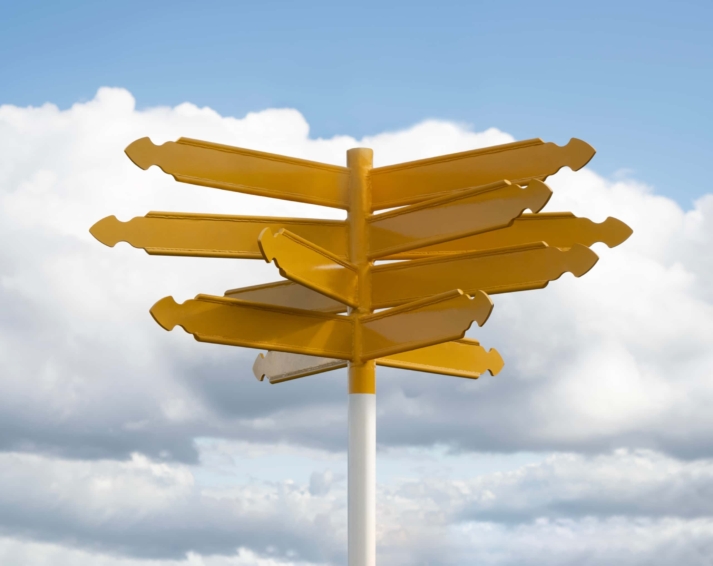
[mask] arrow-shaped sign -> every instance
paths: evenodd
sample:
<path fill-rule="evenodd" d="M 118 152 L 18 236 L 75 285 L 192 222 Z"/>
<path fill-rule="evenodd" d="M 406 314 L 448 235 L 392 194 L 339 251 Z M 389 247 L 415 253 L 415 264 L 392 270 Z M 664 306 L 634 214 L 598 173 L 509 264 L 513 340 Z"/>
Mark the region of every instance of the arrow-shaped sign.
<path fill-rule="evenodd" d="M 158 146 L 153 144 L 149 138 L 142 138 L 129 145 L 124 152 L 138 166 L 144 170 L 155 164 L 180 182 L 293 201 L 339 208 L 346 208 L 348 204 L 347 192 L 349 175 L 349 169 L 331 165 L 181 137 L 177 142 L 168 142 Z"/>
<path fill-rule="evenodd" d="M 586 165 L 596 152 L 593 148 L 581 140 L 574 138 L 564 147 L 534 139 L 432 158 L 372 169 L 370 177 L 372 186 L 372 210 L 390 208 L 414 203 L 455 190 L 485 185 L 507 179 L 519 184 L 534 179 L 543 180 L 565 166 L 577 170 Z"/>
<path fill-rule="evenodd" d="M 152 307 L 150 312 L 156 321 L 168 331 L 179 325 L 199 341 L 221 344 L 283 351 L 344 359 L 349 359 L 352 354 L 354 320 L 348 317 L 245 301 L 230 298 L 199 295 L 178 305 L 172 297 L 163 298 Z"/>
<path fill-rule="evenodd" d="M 282 229 L 286 229 L 342 257 L 346 257 L 347 231 L 343 221 L 270 217 L 240 216 L 161 212 L 151 212 L 143 217 L 137 217 L 127 222 L 121 222 L 114 216 L 106 217 L 92 226 L 90 231 L 95 238 L 111 248 L 119 242 L 127 242 L 137 248 L 144 248 L 148 254 L 159 255 L 260 259 L 264 258 L 258 246 L 258 236 L 267 227 L 276 232 Z"/>
<path fill-rule="evenodd" d="M 259 236 L 259 244 L 266 262 L 274 261 L 278 267 L 281 275 L 327 296 L 353 307 L 357 307 L 357 269 L 351 264 L 289 231 L 281 230 L 275 234 L 268 227 Z"/>
<path fill-rule="evenodd" d="M 163 298 L 152 307 L 151 314 L 160 325 L 167 330 L 180 326 L 193 335 L 198 341 L 280 351 L 324 357 L 365 361 L 460 338 L 475 320 L 480 326 L 486 321 L 492 309 L 492 302 L 482 291 L 471 297 L 459 291 L 451 291 L 437 296 L 417 301 L 395 308 L 357 318 L 257 303 L 222 297 L 200 295 L 179 305 L 172 297 Z M 360 345 L 355 352 L 355 343 Z"/>
<path fill-rule="evenodd" d="M 376 365 L 475 379 L 487 371 L 492 375 L 497 375 L 502 368 L 504 363 L 499 353 L 494 349 L 487 351 L 475 340 L 464 338 L 456 340 L 376 359 Z M 253 371 L 257 379 L 261 381 L 266 377 L 271 384 L 278 383 L 347 367 L 347 362 L 343 360 L 280 352 L 270 351 L 265 354 L 260 353 L 255 360 Z"/>
<path fill-rule="evenodd" d="M 433 257 L 464 252 L 494 249 L 520 245 L 535 242 L 546 242 L 549 246 L 564 249 L 578 244 L 589 246 L 600 241 L 611 248 L 623 243 L 632 233 L 631 228 L 618 219 L 610 217 L 600 223 L 596 223 L 587 218 L 580 218 L 568 212 L 552 212 L 554 213 L 524 214 L 515 219 L 511 225 L 505 228 L 495 230 L 414 250 L 404 253 L 391 255 L 388 259 L 409 259 Z"/>
<path fill-rule="evenodd" d="M 395 368 L 475 379 L 487 371 L 493 376 L 498 374 L 504 365 L 503 359 L 495 349 L 485 350 L 477 340 L 462 338 L 462 339 L 401 353 L 376 360 L 376 364 Z"/>
<path fill-rule="evenodd" d="M 459 290 L 455 290 L 415 301 L 404 305 L 365 316 L 361 319 L 362 343 L 362 352 L 360 361 L 366 361 L 448 341 L 462 338 L 474 320 L 480 327 L 486 322 L 492 310 L 493 304 L 487 295 L 481 291 L 474 292 L 472 297 Z"/>
<path fill-rule="evenodd" d="M 537 243 L 508 248 L 464 253 L 426 259 L 391 263 L 374 267 L 372 273 L 372 303 L 375 309 L 385 308 L 441 293 L 447 288 L 458 287 L 469 293 L 479 289 L 491 294 L 542 288 L 566 272 L 570 272 L 579 277 L 591 269 L 598 259 L 597 255 L 587 247 L 578 244 L 567 250 L 550 247 L 543 243 Z"/>
<path fill-rule="evenodd" d="M 253 365 L 253 372 L 258 381 L 263 381 L 266 377 L 271 384 L 275 384 L 347 367 L 348 361 L 344 360 L 273 351 L 269 351 L 265 354 L 259 353 Z"/>
<path fill-rule="evenodd" d="M 542 182 L 534 180 L 524 189 L 506 180 L 481 187 L 459 191 L 375 216 L 369 217 L 369 259 L 375 259 L 499 228 L 504 228 L 526 209 L 538 212 L 551 197 L 551 190 Z"/>

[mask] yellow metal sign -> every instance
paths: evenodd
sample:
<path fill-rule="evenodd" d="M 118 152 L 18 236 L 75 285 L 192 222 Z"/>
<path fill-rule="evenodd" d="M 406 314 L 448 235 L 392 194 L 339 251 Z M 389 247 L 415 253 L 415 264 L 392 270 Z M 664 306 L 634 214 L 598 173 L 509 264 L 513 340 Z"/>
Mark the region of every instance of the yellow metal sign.
<path fill-rule="evenodd" d="M 358 272 L 356 267 L 314 244 L 286 230 L 280 230 L 276 235 L 267 227 L 259 236 L 259 245 L 267 262 L 274 261 L 278 267 L 281 275 L 336 300 L 353 307 L 358 306 L 357 288 L 358 280 Z"/>
<path fill-rule="evenodd" d="M 588 246 L 598 242 L 605 243 L 609 248 L 621 245 L 632 233 L 631 228 L 618 219 L 610 217 L 600 223 L 596 223 L 586 218 L 581 218 L 567 212 L 556 212 L 554 213 L 524 214 L 514 220 L 510 226 L 447 242 L 414 250 L 403 254 L 395 254 L 389 259 L 406 259 L 425 258 L 465 252 L 489 250 L 537 242 L 546 242 L 549 246 L 563 249 L 570 248 L 578 244 Z"/>
<path fill-rule="evenodd" d="M 469 293 L 475 289 L 494 294 L 542 288 L 565 273 L 570 272 L 577 277 L 582 276 L 594 266 L 599 257 L 586 246 L 576 245 L 566 250 L 550 247 L 542 243 L 514 247 L 464 253 L 426 259 L 391 263 L 374 267 L 372 274 L 372 302 L 375 308 L 384 308 L 439 293 L 455 285 Z"/>
<path fill-rule="evenodd" d="M 166 297 L 155 304 L 150 311 L 155 320 L 168 331 L 179 325 L 199 341 L 343 359 L 355 359 L 362 362 L 412 349 L 461 338 L 473 322 L 483 325 L 492 311 L 492 302 L 482 291 L 471 297 L 459 291 L 453 291 L 384 311 L 354 318 L 305 310 L 244 301 L 230 298 L 200 295 L 179 305 L 172 297 Z M 360 344 L 358 351 L 354 351 L 355 344 Z"/>
<path fill-rule="evenodd" d="M 504 363 L 501 356 L 495 349 L 485 350 L 477 340 L 465 338 L 428 347 L 404 352 L 376 360 L 377 365 L 386 366 L 401 369 L 467 378 L 476 379 L 487 371 L 492 375 L 497 375 L 503 367 Z"/>
<path fill-rule="evenodd" d="M 106 217 L 95 224 L 90 231 L 97 240 L 112 247 L 119 242 L 126 242 L 153 255 L 264 259 L 258 244 L 258 237 L 265 228 L 269 228 L 275 232 L 284 229 L 327 249 L 345 259 L 347 252 L 347 225 L 342 221 L 269 217 L 259 217 L 160 212 L 151 212 L 143 217 L 137 217 L 127 222 L 121 222 L 113 216 Z"/>
<path fill-rule="evenodd" d="M 125 150 L 128 157 L 143 170 L 155 165 L 181 182 L 287 200 L 346 209 L 348 202 L 347 191 L 350 172 L 347 168 L 251 150 L 186 138 L 156 146 L 147 138 L 142 138 L 129 145 Z"/>
<path fill-rule="evenodd" d="M 504 365 L 501 355 L 494 349 L 486 351 L 477 340 L 461 339 L 375 359 L 376 365 L 402 369 L 476 379 L 487 371 L 492 375 L 497 375 Z M 265 354 L 260 353 L 255 360 L 253 371 L 257 379 L 261 381 L 266 377 L 271 384 L 279 383 L 347 367 L 348 362 L 343 360 L 272 351 Z"/>
<path fill-rule="evenodd" d="M 204 186 L 344 209 L 348 208 L 349 169 L 332 165 L 186 138 L 156 146 L 147 138 L 143 138 L 126 147 L 126 153 L 135 164 L 144 170 L 155 164 L 179 181 Z M 542 180 L 567 165 L 575 171 L 583 166 L 595 155 L 593 148 L 581 140 L 573 139 L 563 147 L 536 139 L 373 169 L 370 176 L 372 188 L 372 211 L 410 204 L 456 190 L 485 185 L 507 179 L 517 183 L 537 179 Z"/>
<path fill-rule="evenodd" d="M 372 211 L 410 204 L 455 190 L 484 185 L 506 179 L 519 184 L 525 183 L 532 179 L 543 180 L 565 166 L 577 171 L 589 162 L 595 153 L 593 148 L 581 140 L 573 139 L 564 147 L 537 139 L 523 141 L 373 169 L 371 174 L 372 192 Z"/>
<path fill-rule="evenodd" d="M 368 219 L 369 259 L 377 259 L 442 242 L 461 238 L 478 233 L 506 227 L 527 208 L 537 213 L 551 197 L 551 190 L 542 182 L 533 179 L 526 189 L 506 181 L 502 181 L 481 187 L 454 192 L 447 195 L 373 216 Z"/>

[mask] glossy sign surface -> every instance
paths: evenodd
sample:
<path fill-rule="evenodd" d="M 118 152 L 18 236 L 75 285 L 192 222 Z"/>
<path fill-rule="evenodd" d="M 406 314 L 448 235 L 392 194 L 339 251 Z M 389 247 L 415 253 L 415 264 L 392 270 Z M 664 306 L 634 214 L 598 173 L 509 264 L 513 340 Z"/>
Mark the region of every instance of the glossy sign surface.
<path fill-rule="evenodd" d="M 361 329 L 363 333 L 361 360 L 369 360 L 464 337 L 466 331 L 474 321 L 481 326 L 486 322 L 494 305 L 485 293 L 477 291 L 472 298 L 461 291 L 456 290 L 413 302 L 405 305 L 362 317 Z"/>
<path fill-rule="evenodd" d="M 354 266 L 338 257 L 302 238 L 286 230 L 281 230 L 275 234 L 267 227 L 259 236 L 259 244 L 266 261 L 275 263 L 283 276 L 343 303 L 354 307 L 358 306 L 357 295 L 358 272 Z"/>
<path fill-rule="evenodd" d="M 598 259 L 597 255 L 587 247 L 579 245 L 567 250 L 562 250 L 541 243 L 481 252 L 469 252 L 436 258 L 393 263 L 377 266 L 373 269 L 372 290 L 374 308 L 384 308 L 425 297 L 456 287 L 469 293 L 479 289 L 491 294 L 542 288 L 568 271 L 579 277 L 591 269 Z"/>
<path fill-rule="evenodd" d="M 452 193 L 448 195 L 374 216 L 369 218 L 369 259 L 382 258 L 394 254 L 507 226 L 527 208 L 537 213 L 551 197 L 551 191 L 544 183 L 535 180 L 526 188 L 505 181 Z"/>
<path fill-rule="evenodd" d="M 142 138 L 129 145 L 125 150 L 128 157 L 138 166 L 144 170 L 155 164 L 178 181 L 209 187 L 294 201 L 340 208 L 347 208 L 348 169 L 331 165 L 181 137 L 177 142 L 168 142 L 159 146 L 153 144 L 149 138 Z"/>
<path fill-rule="evenodd" d="M 377 365 L 422 372 L 476 379 L 487 371 L 492 375 L 497 375 L 504 366 L 503 359 L 495 349 L 485 350 L 477 340 L 464 338 L 459 340 L 452 341 L 424 348 L 409 351 L 383 358 L 377 359 Z"/>
<path fill-rule="evenodd" d="M 145 216 L 133 218 L 127 222 L 121 222 L 113 216 L 106 217 L 95 224 L 90 231 L 95 238 L 111 248 L 119 242 L 126 242 L 153 255 L 264 259 L 258 244 L 258 237 L 265 228 L 270 228 L 275 232 L 286 229 L 321 246 L 326 247 L 341 257 L 346 258 L 347 236 L 344 222 L 324 220 L 218 215 L 160 212 L 151 212 Z"/>
<path fill-rule="evenodd" d="M 469 251 L 481 251 L 520 245 L 536 242 L 546 242 L 549 246 L 563 249 L 570 248 L 577 244 L 588 246 L 598 242 L 604 243 L 611 248 L 620 245 L 632 234 L 631 228 L 618 219 L 610 217 L 598 224 L 587 218 L 581 218 L 567 212 L 553 212 L 555 213 L 524 214 L 517 218 L 507 228 L 497 229 L 472 236 L 418 249 L 402 254 L 394 254 L 391 259 L 412 259 L 420 257 L 432 257 Z"/>

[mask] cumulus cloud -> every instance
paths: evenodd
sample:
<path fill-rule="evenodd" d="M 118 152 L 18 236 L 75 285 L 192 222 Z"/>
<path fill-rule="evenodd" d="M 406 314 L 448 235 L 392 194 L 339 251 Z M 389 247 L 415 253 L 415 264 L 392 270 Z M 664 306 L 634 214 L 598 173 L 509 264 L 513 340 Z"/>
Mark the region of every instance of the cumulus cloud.
<path fill-rule="evenodd" d="M 264 110 L 236 120 L 190 104 L 137 111 L 132 95 L 123 89 L 101 89 L 94 99 L 61 111 L 49 104 L 38 108 L 0 107 L 0 449 L 3 462 L 0 522 L 10 537 L 0 543 L 2 563 L 142 564 L 148 558 L 192 564 L 297 564 L 296 559 L 339 564 L 344 541 L 344 478 L 320 461 L 291 489 L 262 482 L 216 496 L 196 479 L 207 464 L 199 438 L 229 439 L 259 446 L 288 446 L 342 458 L 346 442 L 346 384 L 343 370 L 274 386 L 255 381 L 250 370 L 256 351 L 197 343 L 181 331 L 163 332 L 148 315 L 148 308 L 161 296 L 188 297 L 278 279 L 274 266 L 259 261 L 155 257 L 121 244 L 110 251 L 89 236 L 88 227 L 111 213 L 123 220 L 157 210 L 340 218 L 342 212 L 181 184 L 154 168 L 141 172 L 121 152 L 133 140 L 148 135 L 156 144 L 186 136 L 343 165 L 348 147 L 373 146 L 378 165 L 513 141 L 497 128 L 475 133 L 466 125 L 430 120 L 405 130 L 356 139 L 346 136 L 313 140 L 306 120 L 295 109 Z M 713 259 L 713 194 L 702 197 L 690 211 L 633 179 L 605 179 L 596 173 L 596 161 L 577 174 L 566 170 L 548 180 L 555 193 L 546 210 L 567 210 L 601 221 L 611 214 L 633 226 L 634 236 L 615 251 L 596 244 L 601 261 L 580 281 L 567 274 L 544 290 L 494 297 L 495 308 L 488 324 L 471 335 L 501 352 L 507 363 L 501 375 L 471 381 L 382 369 L 378 385 L 378 439 L 384 455 L 398 447 L 446 446 L 452 452 L 567 452 L 511 476 L 474 478 L 466 487 L 421 478 L 416 486 L 401 480 L 382 485 L 380 552 L 387 564 L 413 564 L 416 556 L 432 564 L 464 564 L 475 553 L 483 564 L 668 564 L 665 559 L 703 565 L 695 553 L 711 547 L 711 511 L 694 494 L 709 492 L 713 387 Z M 285 545 L 268 550 L 277 533 Z"/>
<path fill-rule="evenodd" d="M 567 564 L 582 561 L 588 564 L 635 564 L 707 564 L 702 559 L 713 546 L 713 503 L 713 459 L 686 462 L 647 450 L 622 450 L 591 457 L 574 454 L 557 454 L 507 472 L 492 472 L 469 478 L 414 476 L 412 471 L 380 483 L 378 491 L 379 559 L 385 563 L 406 566 L 419 558 L 430 564 L 466 564 L 472 555 L 484 564 Z M 76 544 L 84 554 L 65 548 L 65 555 L 80 554 L 71 564 L 88 564 L 98 556 L 126 556 L 140 564 L 151 558 L 160 564 L 198 563 L 207 556 L 206 565 L 241 564 L 253 555 L 255 564 L 292 564 L 294 560 L 318 564 L 343 564 L 347 528 L 344 520 L 345 482 L 330 472 L 314 473 L 308 481 L 231 481 L 219 486 L 200 479 L 211 459 L 227 447 L 206 448 L 202 467 L 153 462 L 139 454 L 126 461 L 84 461 L 59 459 L 22 453 L 0 455 L 0 529 L 25 541 L 0 540 L 0 557 L 6 558 L 23 549 L 34 548 L 40 556 Z"/>

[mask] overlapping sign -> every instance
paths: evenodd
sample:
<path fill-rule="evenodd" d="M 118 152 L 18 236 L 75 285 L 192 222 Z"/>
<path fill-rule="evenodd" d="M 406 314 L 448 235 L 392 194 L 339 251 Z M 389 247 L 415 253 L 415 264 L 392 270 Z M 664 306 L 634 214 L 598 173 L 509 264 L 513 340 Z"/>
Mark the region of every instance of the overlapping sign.
<path fill-rule="evenodd" d="M 201 295 L 180 305 L 169 297 L 156 302 L 150 313 L 167 330 L 179 325 L 198 340 L 268 350 L 255 361 L 255 375 L 275 383 L 373 360 L 378 365 L 474 378 L 486 371 L 496 374 L 504 364 L 498 353 L 462 336 L 473 322 L 483 325 L 493 306 L 487 295 L 541 288 L 568 271 L 579 277 L 593 267 L 598 257 L 588 246 L 600 241 L 613 248 L 628 238 L 632 230 L 614 217 L 598 224 L 567 212 L 541 213 L 552 193 L 543 180 L 565 166 L 578 170 L 595 155 L 591 146 L 575 138 L 563 147 L 537 139 L 372 169 L 370 150 L 357 150 L 351 167 L 342 167 L 184 138 L 157 146 L 144 137 L 125 149 L 130 159 L 143 170 L 155 164 L 180 182 L 348 210 L 346 221 L 154 212 L 124 223 L 111 216 L 96 223 L 90 232 L 109 247 L 123 241 L 157 255 L 260 259 L 274 263 L 284 280 L 227 291 L 223 297 Z"/>

